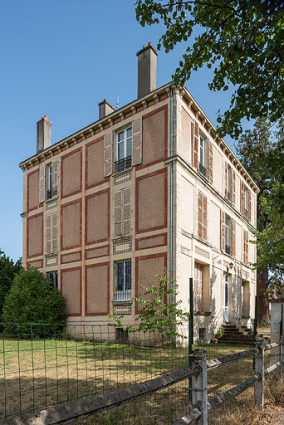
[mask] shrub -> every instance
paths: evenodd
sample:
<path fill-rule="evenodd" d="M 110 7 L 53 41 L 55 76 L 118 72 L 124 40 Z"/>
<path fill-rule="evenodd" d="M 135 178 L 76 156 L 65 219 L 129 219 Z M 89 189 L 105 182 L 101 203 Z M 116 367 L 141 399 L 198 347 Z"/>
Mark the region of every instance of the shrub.
<path fill-rule="evenodd" d="M 10 291 L 14 278 L 15 274 L 19 273 L 19 272 L 22 267 L 22 258 L 15 262 L 7 256 L 0 250 L 0 321 L 1 319 L 4 302 L 6 297 Z"/>
<path fill-rule="evenodd" d="M 9 293 L 6 298 L 3 309 L 3 321 L 5 324 L 5 332 L 12 334 L 16 333 L 27 334 L 35 334 L 41 336 L 50 332 L 51 328 L 43 326 L 33 326 L 11 325 L 11 323 L 24 324 L 22 323 L 37 324 L 42 324 L 44 323 L 52 325 L 59 324 L 58 329 L 63 329 L 63 325 L 66 325 L 67 316 L 65 312 L 66 307 L 66 303 L 65 299 L 61 293 L 57 288 L 52 287 L 50 280 L 36 269 L 28 268 L 27 270 L 23 269 L 15 277 L 14 283 Z"/>

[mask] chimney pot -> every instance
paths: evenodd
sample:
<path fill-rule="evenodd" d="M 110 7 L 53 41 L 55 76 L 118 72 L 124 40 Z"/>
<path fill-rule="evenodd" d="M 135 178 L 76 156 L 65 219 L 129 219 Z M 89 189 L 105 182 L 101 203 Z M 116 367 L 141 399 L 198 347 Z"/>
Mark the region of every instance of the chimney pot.
<path fill-rule="evenodd" d="M 153 47 L 151 42 L 149 42 L 148 45 L 144 45 L 142 50 L 137 52 L 138 62 L 138 98 L 142 97 L 147 94 L 156 89 L 156 71 L 157 61 L 156 59 L 158 54 L 155 48 Z"/>
<path fill-rule="evenodd" d="M 101 119 L 115 111 L 115 109 L 105 98 L 103 101 L 98 104 L 99 108 L 99 119 Z"/>

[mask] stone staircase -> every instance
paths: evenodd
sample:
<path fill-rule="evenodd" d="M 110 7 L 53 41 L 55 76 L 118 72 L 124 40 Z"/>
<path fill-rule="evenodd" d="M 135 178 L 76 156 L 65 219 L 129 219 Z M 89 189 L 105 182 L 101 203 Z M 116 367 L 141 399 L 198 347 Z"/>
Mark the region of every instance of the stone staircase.
<path fill-rule="evenodd" d="M 252 330 L 245 327 L 242 327 L 230 324 L 224 324 L 222 327 L 224 328 L 224 332 L 223 337 L 219 338 L 219 342 L 234 345 L 252 345 L 255 341 L 254 337 L 253 332 Z"/>

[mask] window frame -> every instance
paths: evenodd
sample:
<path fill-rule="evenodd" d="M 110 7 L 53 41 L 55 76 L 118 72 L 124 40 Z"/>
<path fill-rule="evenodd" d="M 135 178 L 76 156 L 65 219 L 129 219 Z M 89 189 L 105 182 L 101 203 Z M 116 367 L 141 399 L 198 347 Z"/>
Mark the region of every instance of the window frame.
<path fill-rule="evenodd" d="M 50 271 L 46 273 L 46 277 L 52 282 L 52 285 L 53 287 L 58 289 L 58 271 Z M 52 278 L 51 276 L 52 274 Z"/>
<path fill-rule="evenodd" d="M 132 148 L 133 136 L 132 125 L 131 125 L 117 131 L 115 137 L 115 173 L 118 173 L 132 167 Z M 119 147 L 122 143 L 123 145 L 123 155 L 120 159 L 119 157 Z M 127 151 L 129 145 L 131 150 L 130 154 L 129 156 Z M 120 135 L 123 134 L 123 138 L 120 142 L 119 140 L 119 135 Z M 129 130 L 131 131 L 131 135 L 130 136 L 126 135 Z M 130 144 L 128 144 L 129 139 L 130 140 Z"/>
<path fill-rule="evenodd" d="M 231 217 L 226 214 L 225 215 L 225 224 L 224 222 L 225 228 L 225 252 L 230 255 L 231 255 L 232 249 L 232 221 Z"/>
<path fill-rule="evenodd" d="M 244 185 L 244 214 L 248 219 L 249 211 L 249 196 L 248 189 L 246 185 Z"/>
<path fill-rule="evenodd" d="M 205 177 L 208 178 L 208 173 L 209 169 L 208 162 L 208 158 L 209 152 L 208 154 L 209 145 L 208 147 L 209 140 L 203 134 L 199 133 L 199 142 L 198 161 L 198 169 L 201 174 Z"/>
<path fill-rule="evenodd" d="M 114 262 L 114 289 L 113 300 L 116 302 L 128 302 L 132 300 L 131 291 L 132 293 L 132 263 L 131 259 L 127 259 Z M 122 278 L 122 282 L 119 282 L 119 270 L 121 264 L 122 266 L 123 274 Z M 118 289 L 118 285 L 122 283 L 123 287 L 122 289 Z"/>

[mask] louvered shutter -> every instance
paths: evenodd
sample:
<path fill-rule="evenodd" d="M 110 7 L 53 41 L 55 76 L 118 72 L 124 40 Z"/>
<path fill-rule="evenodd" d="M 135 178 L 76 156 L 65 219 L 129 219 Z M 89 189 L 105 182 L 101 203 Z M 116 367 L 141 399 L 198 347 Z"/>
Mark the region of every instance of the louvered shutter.
<path fill-rule="evenodd" d="M 52 196 L 56 196 L 58 192 L 58 161 L 56 160 L 52 162 Z"/>
<path fill-rule="evenodd" d="M 243 215 L 244 213 L 244 184 L 241 180 L 240 199 L 240 211 Z"/>
<path fill-rule="evenodd" d="M 53 213 L 55 214 L 52 214 L 52 252 L 55 253 L 58 251 L 57 238 L 57 231 L 58 227 L 57 218 L 57 213 Z"/>
<path fill-rule="evenodd" d="M 132 166 L 137 165 L 142 163 L 142 117 L 141 117 L 132 121 Z"/>
<path fill-rule="evenodd" d="M 202 228 L 203 222 L 203 208 L 202 196 L 201 192 L 198 192 L 198 237 L 202 238 L 203 234 Z"/>
<path fill-rule="evenodd" d="M 52 252 L 52 217 L 51 215 L 47 215 L 46 218 L 46 253 L 49 254 Z"/>
<path fill-rule="evenodd" d="M 251 214 L 252 216 L 251 212 L 252 213 L 251 209 L 252 211 L 251 204 L 251 193 L 249 189 L 248 190 L 248 218 L 251 223 Z"/>
<path fill-rule="evenodd" d="M 114 236 L 116 237 L 120 237 L 122 233 L 122 190 L 119 190 L 114 193 Z"/>
<path fill-rule="evenodd" d="M 232 256 L 236 257 L 236 223 L 234 219 L 231 219 L 232 233 L 232 253 L 231 251 Z"/>
<path fill-rule="evenodd" d="M 207 200 L 206 196 L 203 195 L 203 239 L 207 241 Z"/>
<path fill-rule="evenodd" d="M 236 193 L 235 195 L 236 189 L 236 178 L 235 171 L 232 170 L 232 202 L 235 206 Z"/>
<path fill-rule="evenodd" d="M 226 212 L 222 211 L 220 213 L 220 240 L 221 250 L 225 250 L 225 213 Z"/>
<path fill-rule="evenodd" d="M 195 123 L 191 122 L 191 165 L 194 166 L 194 142 L 195 138 L 194 133 L 194 124 Z"/>
<path fill-rule="evenodd" d="M 228 165 L 226 161 L 225 163 L 224 172 L 225 188 L 225 198 L 228 199 Z"/>
<path fill-rule="evenodd" d="M 112 139 L 113 139 L 112 134 L 114 133 L 110 132 L 104 135 L 104 173 L 105 177 L 110 176 L 112 173 L 112 155 L 113 157 L 112 151 L 113 153 L 112 144 L 113 146 Z"/>
<path fill-rule="evenodd" d="M 243 259 L 245 264 L 249 263 L 248 262 L 248 231 L 244 231 L 244 248 L 243 246 L 244 252 Z"/>
<path fill-rule="evenodd" d="M 209 169 L 209 180 L 212 184 L 213 182 L 213 147 L 211 142 L 209 141 L 208 140 L 209 154 L 209 166 L 208 171 Z"/>
<path fill-rule="evenodd" d="M 45 201 L 45 167 L 43 164 L 41 167 L 40 165 L 40 170 L 39 187 L 39 202 L 41 203 Z"/>
<path fill-rule="evenodd" d="M 131 230 L 130 225 L 131 209 L 131 205 L 130 200 L 131 191 L 130 187 L 123 189 L 123 236 L 127 236 L 130 235 Z"/>
<path fill-rule="evenodd" d="M 194 151 L 193 162 L 193 166 L 196 168 L 198 168 L 198 153 L 199 135 L 199 127 L 197 122 L 195 122 L 195 126 L 194 143 Z"/>

